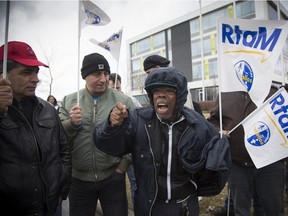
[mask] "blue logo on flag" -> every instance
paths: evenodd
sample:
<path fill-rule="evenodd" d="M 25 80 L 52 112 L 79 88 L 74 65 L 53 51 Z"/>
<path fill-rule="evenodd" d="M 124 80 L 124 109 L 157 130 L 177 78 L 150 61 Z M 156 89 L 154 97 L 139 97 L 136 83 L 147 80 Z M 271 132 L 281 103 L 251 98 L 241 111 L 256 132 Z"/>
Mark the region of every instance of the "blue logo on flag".
<path fill-rule="evenodd" d="M 88 20 L 87 18 L 86 24 L 99 24 L 101 21 L 100 17 L 95 14 L 92 12 L 86 9 L 85 8 L 85 13 L 86 13 Z"/>
<path fill-rule="evenodd" d="M 258 122 L 256 122 L 250 129 L 246 137 L 248 143 L 249 143 L 254 146 L 262 146 L 266 144 L 269 140 L 271 135 L 269 127 L 264 123 L 260 121 Z"/>
<path fill-rule="evenodd" d="M 98 45 L 103 48 L 109 51 L 111 51 L 110 48 L 111 47 L 107 44 L 103 43 L 99 43 Z"/>
<path fill-rule="evenodd" d="M 241 84 L 245 86 L 248 92 L 249 92 L 252 86 L 254 78 L 254 74 L 252 69 L 248 63 L 246 61 L 242 60 L 238 62 L 234 65 L 234 66 L 236 74 L 238 79 L 241 83 Z"/>

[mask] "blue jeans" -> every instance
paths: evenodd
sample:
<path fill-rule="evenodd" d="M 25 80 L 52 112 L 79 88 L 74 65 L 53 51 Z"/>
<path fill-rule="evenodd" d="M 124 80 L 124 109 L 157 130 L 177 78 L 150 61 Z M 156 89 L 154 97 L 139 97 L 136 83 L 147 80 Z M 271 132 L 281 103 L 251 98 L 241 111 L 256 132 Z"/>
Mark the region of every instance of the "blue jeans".
<path fill-rule="evenodd" d="M 245 216 L 250 215 L 251 203 L 254 189 L 259 202 L 259 203 L 263 208 L 263 210 L 266 216 L 284 216 L 284 199 L 283 194 L 285 183 L 285 167 L 284 162 L 279 161 L 257 170 L 255 167 L 247 167 L 238 165 L 233 162 L 230 175 L 228 182 L 230 188 L 234 206 L 234 212 L 236 216 Z"/>
<path fill-rule="evenodd" d="M 260 216 L 264 215 L 263 208 L 260 204 L 256 193 L 253 193 L 253 198 L 252 196 L 253 202 L 253 209 L 254 215 L 258 216 L 262 215 Z M 228 210 L 228 204 L 229 206 L 229 213 L 234 213 L 234 209 L 233 200 L 231 195 L 230 193 L 230 197 L 228 196 L 226 197 L 224 205 L 224 208 L 227 212 Z M 228 202 L 229 200 L 229 204 Z"/>
<path fill-rule="evenodd" d="M 54 215 L 55 216 L 62 216 L 62 202 L 60 203 L 59 204 Z"/>
<path fill-rule="evenodd" d="M 125 173 L 120 174 L 120 173 L 115 172 L 109 177 L 101 181 L 96 182 L 92 182 L 82 181 L 78 179 L 72 177 L 69 195 L 69 208 L 70 216 L 95 216 L 98 198 L 102 207 L 103 215 L 112 216 L 128 216 L 128 205 L 126 193 Z"/>
<path fill-rule="evenodd" d="M 131 190 L 132 201 L 134 205 L 134 196 L 136 189 L 137 191 L 136 177 L 135 179 L 134 168 L 132 164 L 128 166 L 128 168 L 127 173 L 130 184 Z"/>

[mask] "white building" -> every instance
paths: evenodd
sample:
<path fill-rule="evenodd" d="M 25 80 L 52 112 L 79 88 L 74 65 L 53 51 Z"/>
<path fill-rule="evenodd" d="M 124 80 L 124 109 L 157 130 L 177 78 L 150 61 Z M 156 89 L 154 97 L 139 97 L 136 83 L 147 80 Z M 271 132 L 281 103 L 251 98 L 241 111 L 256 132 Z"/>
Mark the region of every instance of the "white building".
<path fill-rule="evenodd" d="M 188 86 L 192 96 L 192 100 L 199 101 L 215 100 L 218 93 L 217 37 L 217 18 L 222 17 L 233 17 L 236 11 L 236 18 L 246 19 L 277 20 L 279 16 L 281 20 L 288 20 L 288 11 L 284 6 L 282 1 L 269 1 L 265 0 L 259 1 L 255 0 L 247 0 L 245 1 L 237 1 L 233 2 L 225 1 L 221 1 L 214 3 L 202 8 L 202 13 L 198 10 L 160 26 L 128 40 L 127 44 L 128 56 L 128 77 L 130 77 L 130 82 L 128 82 L 132 95 L 136 97 L 141 103 L 145 103 L 146 99 L 146 93 L 144 89 L 144 82 L 147 76 L 143 68 L 143 62 L 146 57 L 150 55 L 157 54 L 167 58 L 171 61 L 170 66 L 175 66 L 185 72 L 188 82 Z M 279 59 L 273 78 L 275 84 L 281 85 L 283 81 L 282 71 L 284 70 L 287 84 L 288 60 L 288 39 L 286 45 L 283 50 L 283 61 Z M 203 32 L 201 35 L 200 31 L 201 21 L 202 19 Z M 279 4 L 280 8 L 279 14 L 277 9 Z M 200 45 L 202 40 L 203 46 Z"/>

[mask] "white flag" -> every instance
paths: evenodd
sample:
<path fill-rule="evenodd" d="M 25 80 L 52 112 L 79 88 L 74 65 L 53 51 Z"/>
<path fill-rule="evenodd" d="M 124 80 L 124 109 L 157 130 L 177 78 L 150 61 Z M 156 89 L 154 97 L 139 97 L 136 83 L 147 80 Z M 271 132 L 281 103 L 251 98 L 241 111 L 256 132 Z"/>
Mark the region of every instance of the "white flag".
<path fill-rule="evenodd" d="M 107 25 L 111 21 L 108 15 L 92 2 L 90 1 L 81 1 L 82 5 L 83 6 L 79 8 L 80 10 L 80 29 L 82 29 L 85 27 L 90 25 L 99 26 Z"/>
<path fill-rule="evenodd" d="M 245 133 L 244 138 L 245 142 L 245 146 L 248 152 L 256 167 L 256 168 L 260 168 L 282 159 L 288 157 L 288 94 L 284 88 L 281 88 L 272 96 L 242 121 L 243 128 Z"/>
<path fill-rule="evenodd" d="M 220 89 L 222 92 L 243 91 L 248 92 L 253 102 L 259 107 L 268 95 L 272 82 L 272 77 L 278 59 L 286 40 L 288 32 L 288 21 L 260 20 L 250 20 L 226 18 L 219 18 L 218 23 L 219 68 L 219 79 Z"/>
<path fill-rule="evenodd" d="M 98 41 L 94 39 L 90 39 L 91 42 L 105 49 L 110 52 L 113 57 L 117 62 L 119 59 L 121 44 L 123 29 L 122 27 L 117 33 L 113 33 L 108 39 L 103 41 L 104 42 L 98 42 Z"/>

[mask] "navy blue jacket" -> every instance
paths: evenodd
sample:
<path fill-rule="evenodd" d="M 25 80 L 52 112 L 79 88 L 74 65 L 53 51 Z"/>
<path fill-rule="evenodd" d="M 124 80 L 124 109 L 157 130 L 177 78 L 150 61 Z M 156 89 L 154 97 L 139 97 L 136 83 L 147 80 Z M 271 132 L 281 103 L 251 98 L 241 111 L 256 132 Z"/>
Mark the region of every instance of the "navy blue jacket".
<path fill-rule="evenodd" d="M 107 119 L 102 123 L 97 125 L 94 134 L 94 142 L 98 149 L 115 156 L 121 156 L 131 152 L 137 184 L 137 189 L 134 202 L 135 206 L 134 213 L 138 216 L 146 216 L 151 215 L 151 210 L 157 195 L 157 170 L 154 157 L 155 153 L 151 148 L 151 139 L 155 138 L 147 131 L 153 131 L 153 133 L 160 133 L 153 130 L 153 118 L 157 118 L 152 107 L 146 107 L 133 110 L 129 112 L 129 116 L 121 126 L 110 126 Z M 211 140 L 217 140 L 219 147 L 225 150 L 224 154 L 229 152 L 228 142 L 225 137 L 220 140 L 218 131 L 203 117 L 194 111 L 188 108 L 183 108 L 182 113 L 188 123 L 188 127 L 184 130 L 178 143 L 178 147 L 181 162 L 186 170 L 191 173 L 191 180 L 198 171 L 205 169 L 208 154 L 211 154 Z M 214 168 L 228 169 L 228 165 L 223 167 L 223 156 L 221 160 L 221 152 L 218 156 L 217 149 L 214 153 Z M 212 159 L 210 158 L 210 164 Z"/>

